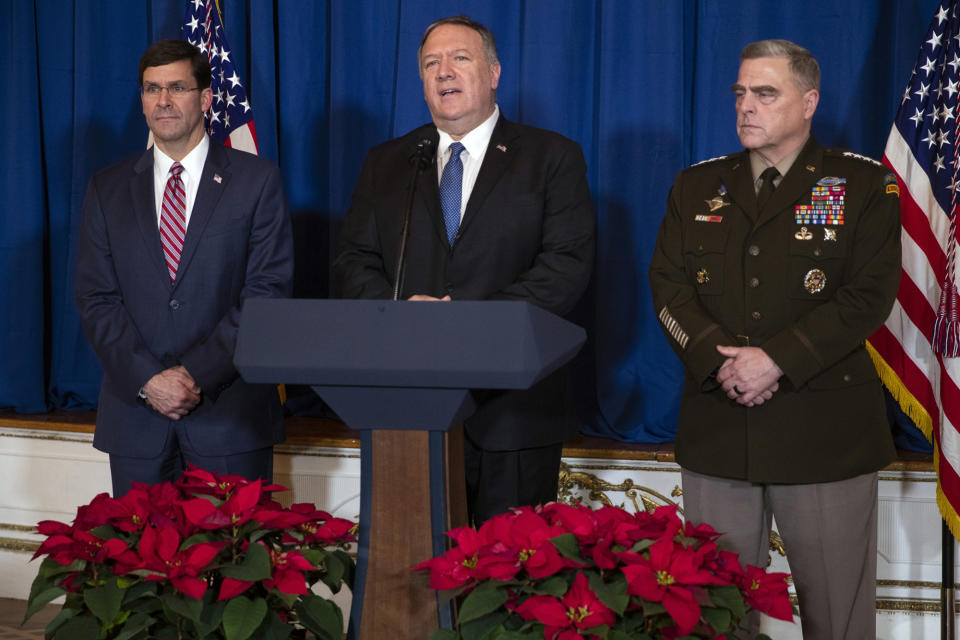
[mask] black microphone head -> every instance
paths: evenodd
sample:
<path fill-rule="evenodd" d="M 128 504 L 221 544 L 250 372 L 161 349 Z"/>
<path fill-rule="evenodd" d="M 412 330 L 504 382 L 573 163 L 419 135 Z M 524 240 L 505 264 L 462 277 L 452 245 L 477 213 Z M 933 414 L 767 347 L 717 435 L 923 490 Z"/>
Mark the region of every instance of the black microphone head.
<path fill-rule="evenodd" d="M 419 158 L 420 166 L 424 169 L 432 163 L 435 152 L 435 142 L 430 138 L 424 137 L 417 144 L 416 156 Z"/>

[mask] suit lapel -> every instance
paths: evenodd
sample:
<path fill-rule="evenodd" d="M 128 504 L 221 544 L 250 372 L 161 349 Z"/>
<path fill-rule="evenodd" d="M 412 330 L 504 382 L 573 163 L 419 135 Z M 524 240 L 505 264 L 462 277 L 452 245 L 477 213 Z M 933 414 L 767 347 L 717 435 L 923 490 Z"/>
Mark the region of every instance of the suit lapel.
<path fill-rule="evenodd" d="M 180 282 L 192 259 L 195 254 L 204 229 L 215 211 L 217 205 L 229 184 L 231 175 L 228 170 L 229 162 L 226 152 L 220 144 L 211 140 L 208 153 L 200 179 L 196 196 L 185 238 L 174 288 Z"/>
<path fill-rule="evenodd" d="M 762 224 L 774 218 L 802 198 L 809 192 L 821 174 L 823 164 L 822 160 L 823 156 L 822 148 L 818 145 L 811 135 L 803 149 L 779 185 L 771 195 L 759 214 L 757 225 Z"/>
<path fill-rule="evenodd" d="M 757 201 L 747 152 L 740 153 L 736 160 L 728 170 L 721 176 L 722 184 L 727 190 L 728 195 L 733 202 L 753 220 L 757 220 Z"/>
<path fill-rule="evenodd" d="M 154 186 L 154 173 L 153 152 L 152 148 L 146 151 L 134 165 L 134 175 L 131 185 L 131 198 L 134 213 L 147 254 L 151 259 L 165 284 L 170 287 L 170 281 L 159 233 Z"/>
<path fill-rule="evenodd" d="M 478 214 L 484 202 L 513 160 L 520 147 L 517 129 L 508 121 L 501 114 L 492 134 L 475 183 L 465 210 L 464 215 L 460 228 L 461 237 Z"/>

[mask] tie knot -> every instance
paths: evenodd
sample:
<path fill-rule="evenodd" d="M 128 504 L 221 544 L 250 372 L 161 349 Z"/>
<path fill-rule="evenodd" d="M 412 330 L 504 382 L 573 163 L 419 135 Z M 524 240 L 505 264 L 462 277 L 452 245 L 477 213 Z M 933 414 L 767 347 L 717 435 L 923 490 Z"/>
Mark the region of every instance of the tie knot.
<path fill-rule="evenodd" d="M 764 170 L 760 175 L 762 183 L 772 183 L 780 174 L 776 167 L 771 166 Z"/>
<path fill-rule="evenodd" d="M 454 158 L 459 156 L 465 148 L 463 144 L 459 142 L 454 142 L 449 147 L 451 155 L 450 157 L 451 161 Z"/>
<path fill-rule="evenodd" d="M 175 178 L 179 177 L 182 172 L 183 172 L 184 168 L 180 162 L 174 162 L 170 169 L 171 176 Z"/>

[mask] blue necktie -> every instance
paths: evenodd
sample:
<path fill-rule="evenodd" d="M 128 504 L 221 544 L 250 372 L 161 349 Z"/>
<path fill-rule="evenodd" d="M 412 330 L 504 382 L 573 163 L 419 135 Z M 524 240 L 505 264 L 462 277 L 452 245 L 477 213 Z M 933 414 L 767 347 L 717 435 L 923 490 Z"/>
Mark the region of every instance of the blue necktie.
<path fill-rule="evenodd" d="M 441 203 L 449 244 L 452 245 L 459 229 L 462 192 L 463 167 L 460 156 L 465 147 L 460 142 L 454 142 L 449 148 L 451 153 L 450 158 L 444 168 L 439 187 Z"/>

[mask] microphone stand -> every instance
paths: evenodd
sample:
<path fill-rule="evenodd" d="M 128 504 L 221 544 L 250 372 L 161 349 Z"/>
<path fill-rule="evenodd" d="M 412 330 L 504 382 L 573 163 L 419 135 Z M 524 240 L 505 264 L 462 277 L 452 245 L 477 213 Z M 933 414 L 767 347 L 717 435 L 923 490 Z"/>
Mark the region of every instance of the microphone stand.
<path fill-rule="evenodd" d="M 403 280 L 406 262 L 407 243 L 417 181 L 420 173 L 423 169 L 431 165 L 433 154 L 433 141 L 428 138 L 424 138 L 417 144 L 417 148 L 413 156 L 414 170 L 409 186 L 400 239 L 399 249 L 395 272 L 393 296 L 394 301 L 398 301 Z"/>

